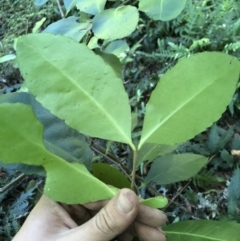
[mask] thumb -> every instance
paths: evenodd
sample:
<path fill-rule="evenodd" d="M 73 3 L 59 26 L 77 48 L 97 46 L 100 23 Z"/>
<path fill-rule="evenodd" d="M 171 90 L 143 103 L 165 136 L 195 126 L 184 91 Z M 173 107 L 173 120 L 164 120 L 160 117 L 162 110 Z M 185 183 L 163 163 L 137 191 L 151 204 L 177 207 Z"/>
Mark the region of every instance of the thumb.
<path fill-rule="evenodd" d="M 129 189 L 123 189 L 102 209 L 101 209 L 99 213 L 86 223 L 78 228 L 78 234 L 76 236 L 78 240 L 91 241 L 108 241 L 112 239 L 125 231 L 132 223 L 136 217 L 138 210 L 139 202 L 137 197 L 134 192 Z"/>

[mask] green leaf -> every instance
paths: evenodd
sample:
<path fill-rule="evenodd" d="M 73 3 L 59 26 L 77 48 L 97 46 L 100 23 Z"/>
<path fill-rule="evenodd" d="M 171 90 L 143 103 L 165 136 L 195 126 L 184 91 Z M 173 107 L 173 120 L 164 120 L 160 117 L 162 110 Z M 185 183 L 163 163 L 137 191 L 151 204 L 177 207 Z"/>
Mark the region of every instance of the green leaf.
<path fill-rule="evenodd" d="M 108 165 L 109 164 L 101 163 L 94 163 L 93 166 L 93 175 L 100 180 L 106 184 L 111 185 L 120 189 L 123 188 L 130 188 L 131 186 L 131 184 L 124 174 L 123 174 L 115 168 Z"/>
<path fill-rule="evenodd" d="M 125 37 L 129 35 L 136 29 L 139 18 L 139 14 L 137 8 L 129 5 L 125 6 L 121 6 L 117 8 L 108 9 L 96 15 L 93 19 L 93 27 L 92 29 L 94 33 L 98 38 L 110 40 L 120 39 Z"/>
<path fill-rule="evenodd" d="M 15 54 L 10 54 L 0 57 L 0 63 L 9 62 L 7 61 L 13 60 L 17 57 L 16 56 Z"/>
<path fill-rule="evenodd" d="M 48 0 L 34 0 L 34 5 L 39 6 L 41 6 L 48 2 Z"/>
<path fill-rule="evenodd" d="M 185 6 L 186 2 L 186 0 L 139 0 L 139 10 L 144 12 L 151 18 L 155 20 L 169 21 L 175 18 L 181 13 Z"/>
<path fill-rule="evenodd" d="M 79 42 L 91 28 L 91 24 L 90 22 L 86 22 L 82 23 L 77 22 L 78 18 L 76 17 L 68 17 L 70 18 L 65 18 L 55 22 L 49 25 L 43 32 L 47 33 L 51 33 L 57 35 L 63 35 L 67 37 L 69 37 Z"/>
<path fill-rule="evenodd" d="M 80 11 L 85 12 L 89 14 L 96 15 L 98 13 L 103 11 L 107 0 L 78 0 L 76 6 Z"/>
<path fill-rule="evenodd" d="M 144 161 L 148 161 L 149 162 L 153 161 L 156 157 L 161 156 L 162 156 L 173 151 L 177 148 L 178 145 L 162 145 L 149 143 L 145 143 L 138 153 L 138 158 L 137 165 L 138 165 Z"/>
<path fill-rule="evenodd" d="M 111 198 L 116 194 L 116 190 L 107 186 L 90 174 L 84 165 L 77 163 L 69 163 L 57 156 L 56 156 L 45 149 L 42 138 L 43 132 L 43 126 L 36 118 L 31 107 L 20 103 L 10 104 L 12 103 L 0 104 L 0 125 L 5 128 L 0 128 L 0 141 L 1 145 L 0 154 L 0 159 L 5 163 L 13 164 L 14 163 L 20 163 L 38 166 L 43 166 L 47 174 L 46 183 L 44 189 L 44 193 L 54 200 L 70 204 L 81 204 L 104 199 Z M 9 146 L 11 146 L 11 151 L 9 151 Z M 84 190 L 88 190 L 85 193 Z"/>
<path fill-rule="evenodd" d="M 64 1 L 64 5 L 66 9 L 67 13 L 69 13 L 69 11 L 73 9 L 75 7 L 78 0 L 64 0 L 63 3 Z"/>
<path fill-rule="evenodd" d="M 0 97 L 0 103 L 4 103 L 6 102 L 10 103 L 14 103 L 18 102 L 32 106 L 33 110 L 39 121 L 43 124 L 44 128 L 44 142 L 45 146 L 49 151 L 58 156 L 69 162 L 78 162 L 82 163 L 90 169 L 91 169 L 92 151 L 86 141 L 86 137 L 84 136 L 74 129 L 70 127 L 62 120 L 53 115 L 40 104 L 35 99 L 31 94 L 27 93 L 23 93 L 15 92 L 16 93 L 6 94 Z M 21 165 L 21 171 L 25 172 L 30 168 L 23 167 Z"/>
<path fill-rule="evenodd" d="M 197 134 L 204 130 L 215 121 L 220 118 L 230 101 L 235 90 L 239 75 L 240 66 L 239 62 L 236 58 L 223 53 L 213 52 L 205 52 L 182 59 L 171 69 L 163 76 L 151 96 L 146 108 L 146 113 L 143 126 L 142 137 L 140 141 L 139 150 L 145 142 L 171 145 L 183 142 L 193 137 Z"/>
<path fill-rule="evenodd" d="M 183 221 L 169 225 L 163 227 L 163 231 L 167 234 L 167 241 L 238 241 L 240 236 L 240 224 L 233 222 L 216 221 L 202 220 L 195 220 L 193 221 Z"/>
<path fill-rule="evenodd" d="M 108 64 L 111 68 L 112 66 L 112 68 L 117 76 L 122 79 L 122 74 L 123 68 L 122 64 L 116 56 L 112 54 L 105 52 L 101 51 L 98 49 L 97 48 L 94 52 L 102 58 L 106 64 Z"/>
<path fill-rule="evenodd" d="M 103 50 L 106 52 L 111 53 L 117 56 L 118 58 L 123 57 L 124 57 L 124 54 L 123 53 L 129 50 L 129 47 L 126 41 L 119 39 L 121 40 L 116 40 L 109 43 L 109 45 Z"/>
<path fill-rule="evenodd" d="M 166 155 L 156 159 L 155 160 L 152 165 L 148 174 L 144 181 L 146 183 L 150 183 L 148 182 L 153 181 L 157 183 L 162 185 L 164 184 L 168 184 L 188 179 L 193 176 L 207 163 L 208 159 L 205 157 L 200 155 L 190 154 L 178 154 L 174 155 L 172 154 L 168 154 Z"/>
<path fill-rule="evenodd" d="M 106 64 L 102 58 L 96 55 L 84 44 L 79 44 L 75 41 L 63 36 L 57 36 L 42 33 L 40 34 L 32 34 L 21 37 L 18 42 L 17 49 L 17 57 L 19 64 L 20 70 L 24 78 L 29 91 L 35 95 L 37 100 L 46 108 L 50 110 L 53 114 L 62 119 L 70 126 L 87 135 L 100 138 L 126 143 L 135 149 L 131 139 L 131 115 L 129 102 L 127 94 L 124 89 L 121 79 L 117 77 L 114 71 L 110 66 Z"/>
<path fill-rule="evenodd" d="M 166 197 L 162 196 L 159 196 L 155 197 L 147 199 L 141 200 L 140 202 L 145 205 L 153 208 L 164 208 L 168 203 L 168 199 Z"/>

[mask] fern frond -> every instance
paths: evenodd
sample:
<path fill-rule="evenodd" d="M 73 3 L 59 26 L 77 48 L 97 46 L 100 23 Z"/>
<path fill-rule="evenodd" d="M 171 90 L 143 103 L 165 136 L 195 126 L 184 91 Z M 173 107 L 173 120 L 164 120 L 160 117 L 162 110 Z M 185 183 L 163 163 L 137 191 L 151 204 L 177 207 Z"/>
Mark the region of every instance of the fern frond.
<path fill-rule="evenodd" d="M 226 44 L 224 47 L 224 52 L 227 53 L 231 52 L 235 52 L 240 49 L 240 41 L 238 41 L 234 43 Z"/>
<path fill-rule="evenodd" d="M 202 171 L 195 176 L 194 176 L 192 180 L 194 185 L 197 187 L 206 188 L 208 188 L 210 184 L 211 185 L 216 182 L 216 176 L 212 174 L 214 173 L 212 171 L 208 171 L 204 170 Z"/>
<path fill-rule="evenodd" d="M 235 196 L 234 195 L 230 195 L 228 198 L 228 205 L 227 203 L 228 210 L 228 214 L 231 214 L 229 215 L 235 216 L 237 213 L 237 200 Z"/>
<path fill-rule="evenodd" d="M 237 200 L 238 199 L 240 198 L 240 168 L 238 168 L 234 170 L 233 175 L 231 179 L 230 184 L 228 188 L 228 192 L 229 196 L 230 197 L 234 196 Z"/>

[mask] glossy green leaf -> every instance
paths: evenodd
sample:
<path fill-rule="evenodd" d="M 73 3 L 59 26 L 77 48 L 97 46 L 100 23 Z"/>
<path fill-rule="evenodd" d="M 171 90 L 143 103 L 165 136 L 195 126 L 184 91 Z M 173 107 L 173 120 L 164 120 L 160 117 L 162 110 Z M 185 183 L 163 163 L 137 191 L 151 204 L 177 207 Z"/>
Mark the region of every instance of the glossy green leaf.
<path fill-rule="evenodd" d="M 147 206 L 154 208 L 164 208 L 168 203 L 168 199 L 166 197 L 162 196 L 159 196 L 155 197 L 147 199 L 141 200 L 141 203 Z"/>
<path fill-rule="evenodd" d="M 163 227 L 163 231 L 167 234 L 167 241 L 238 241 L 240 236 L 240 224 L 234 222 L 230 222 L 206 220 L 196 220 L 192 221 L 183 221 L 169 225 Z"/>
<path fill-rule="evenodd" d="M 0 125 L 5 128 L 0 128 L 0 141 L 1 145 L 0 154 L 0 159 L 5 163 L 20 163 L 38 166 L 43 166 L 47 174 L 46 183 L 43 192 L 54 200 L 70 204 L 79 203 L 85 203 L 104 199 L 111 198 L 116 194 L 116 189 L 109 187 L 90 174 L 84 165 L 77 163 L 69 163 L 46 150 L 43 141 L 43 125 L 37 120 L 31 107 L 20 103 L 10 104 L 12 103 L 4 103 L 0 105 Z M 9 146 L 12 146 L 11 151 L 9 151 Z"/>
<path fill-rule="evenodd" d="M 64 18 L 53 23 L 48 26 L 43 32 L 47 33 L 51 33 L 57 35 L 63 35 L 67 37 L 69 37 L 79 42 L 91 28 L 91 24 L 90 22 L 86 22 L 82 23 L 77 22 L 78 19 L 79 18 L 71 16 L 73 17 L 65 18 Z"/>
<path fill-rule="evenodd" d="M 185 6 L 186 2 L 186 0 L 139 0 L 139 10 L 144 12 L 151 18 L 155 20 L 169 21 L 175 18 L 181 13 Z"/>
<path fill-rule="evenodd" d="M 40 104 L 35 100 L 34 96 L 28 93 L 14 92 L 16 93 L 6 94 L 0 97 L 0 103 L 6 103 L 4 102 L 13 103 L 22 103 L 27 105 L 31 105 L 35 114 L 39 121 L 43 124 L 44 128 L 44 144 L 47 149 L 54 154 L 61 157 L 69 162 L 77 162 L 82 163 L 90 169 L 91 169 L 91 163 L 93 154 L 86 140 L 86 137 L 74 129 L 70 127 L 62 120 L 53 115 Z M 22 167 L 21 165 L 20 171 L 25 172 L 30 168 Z M 36 170 L 36 166 L 34 169 Z"/>
<path fill-rule="evenodd" d="M 85 12 L 89 14 L 96 15 L 98 13 L 103 11 L 107 0 L 78 0 L 76 6 L 80 11 Z"/>
<path fill-rule="evenodd" d="M 138 153 L 138 158 L 137 165 L 138 165 L 144 161 L 148 161 L 149 162 L 153 161 L 156 157 L 161 156 L 162 156 L 173 151 L 177 148 L 178 145 L 162 145 L 149 143 L 145 143 Z"/>
<path fill-rule="evenodd" d="M 205 52 L 182 59 L 171 69 L 163 76 L 151 96 L 146 108 L 146 112 L 143 127 L 142 136 L 140 141 L 139 150 L 144 143 L 154 143 L 171 145 L 183 142 L 193 137 L 197 134 L 204 130 L 214 122 L 219 119 L 229 103 L 235 90 L 239 75 L 240 66 L 239 62 L 236 58 L 220 52 Z"/>
<path fill-rule="evenodd" d="M 87 135 L 104 139 L 127 143 L 134 149 L 131 139 L 131 115 L 129 102 L 127 94 L 124 89 L 121 79 L 117 77 L 114 71 L 110 66 L 106 64 L 102 58 L 96 55 L 84 44 L 79 44 L 75 41 L 66 37 L 40 33 L 42 34 L 32 34 L 21 37 L 18 41 L 17 50 L 17 57 L 19 64 L 20 70 L 24 78 L 29 91 L 35 95 L 37 100 L 46 108 L 50 110 L 53 114 L 62 119 L 70 126 Z"/>
<path fill-rule="evenodd" d="M 115 168 L 110 166 L 110 165 L 103 163 L 97 163 L 93 164 L 93 175 L 100 180 L 106 184 L 111 185 L 120 189 L 123 188 L 130 188 L 131 186 L 131 184 L 124 174 Z"/>
<path fill-rule="evenodd" d="M 94 33 L 97 37 L 102 39 L 113 40 L 123 38 L 129 35 L 136 29 L 139 18 L 139 14 L 137 8 L 129 5 L 125 6 L 121 6 L 117 8 L 108 9 L 96 15 L 93 19 L 93 28 L 92 28 Z"/>
<path fill-rule="evenodd" d="M 148 182 L 153 181 L 159 184 L 168 184 L 188 179 L 198 173 L 202 167 L 207 163 L 208 159 L 205 157 L 200 155 L 190 154 L 177 154 L 175 155 L 171 154 L 167 154 L 167 155 L 157 158 L 153 163 L 147 176 L 144 181 L 146 183 L 150 183 Z"/>

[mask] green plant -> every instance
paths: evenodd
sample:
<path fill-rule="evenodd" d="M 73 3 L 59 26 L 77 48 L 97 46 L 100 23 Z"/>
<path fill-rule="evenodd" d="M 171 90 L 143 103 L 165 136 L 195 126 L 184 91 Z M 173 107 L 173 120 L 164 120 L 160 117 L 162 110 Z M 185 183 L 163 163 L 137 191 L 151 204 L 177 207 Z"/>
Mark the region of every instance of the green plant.
<path fill-rule="evenodd" d="M 165 74 L 152 94 L 147 105 L 142 134 L 140 141 L 134 145 L 131 139 L 131 114 L 126 93 L 117 74 L 102 58 L 95 54 L 84 45 L 79 44 L 69 38 L 47 34 L 33 34 L 19 38 L 17 52 L 19 66 L 28 90 L 36 96 L 36 100 L 58 117 L 64 120 L 66 124 L 83 133 L 90 136 L 128 144 L 132 148 L 133 157 L 131 178 L 132 182 L 131 187 L 136 188 L 135 176 L 139 164 L 144 161 L 148 163 L 154 160 L 152 167 L 147 176 L 143 181 L 144 186 L 153 181 L 161 184 L 174 182 L 187 179 L 193 175 L 208 162 L 204 156 L 189 154 L 168 155 L 159 159 L 154 158 L 177 148 L 171 146 L 185 141 L 204 129 L 219 117 L 230 100 L 235 88 L 239 74 L 239 62 L 233 57 L 219 53 L 202 53 L 182 60 L 171 70 Z M 81 203 L 110 198 L 116 193 L 115 189 L 108 186 L 91 175 L 85 166 L 76 162 L 72 163 L 66 162 L 60 157 L 46 150 L 42 140 L 43 134 L 43 125 L 39 122 L 34 113 L 27 93 L 17 93 L 3 96 L 0 107 L 1 111 L 1 124 L 5 126 L 1 131 L 0 139 L 4 137 L 0 158 L 3 162 L 10 163 L 19 162 L 44 167 L 47 177 L 44 192 L 55 200 L 70 203 Z M 166 201 L 162 196 L 154 199 L 147 199 L 142 202 L 147 205 L 158 207 L 166 206 Z M 11 152 L 6 151 L 10 141 L 13 148 Z M 228 76 L 228 88 L 223 84 Z M 82 190 L 87 188 L 90 192 L 82 194 Z M 219 100 L 218 102 L 212 101 L 213 96 Z M 67 180 L 60 178 L 64 176 L 68 176 Z M 20 111 L 21 115 L 16 114 L 16 110 Z M 145 145 L 145 152 L 140 151 Z M 16 120 L 20 125 L 15 125 Z M 80 195 L 76 195 L 78 189 Z M 194 108 L 199 110 L 193 112 Z M 8 102 L 18 102 L 13 104 Z M 204 115 L 204 120 L 200 117 Z M 187 125 L 187 129 L 182 127 Z M 52 146 L 53 150 L 57 148 Z"/>
<path fill-rule="evenodd" d="M 176 143 L 182 143 L 202 131 L 214 121 L 218 119 L 231 99 L 239 74 L 239 62 L 233 57 L 218 53 L 205 53 L 189 57 L 182 60 L 161 78 L 160 82 L 152 94 L 147 106 L 145 118 L 143 124 L 143 132 L 131 137 L 131 114 L 128 100 L 120 79 L 121 69 L 116 60 L 113 65 L 112 56 L 98 51 L 96 56 L 84 44 L 80 45 L 67 38 L 45 34 L 25 36 L 19 39 L 17 51 L 19 66 L 28 89 L 44 107 L 48 109 L 55 115 L 67 123 L 61 122 L 62 126 L 69 126 L 89 136 L 110 140 L 109 147 L 113 141 L 122 142 L 129 145 L 133 149 L 130 153 L 133 157 L 131 173 L 127 170 L 121 169 L 127 178 L 131 180 L 131 186 L 137 193 L 139 187 L 150 186 L 152 181 L 161 184 L 174 182 L 187 179 L 199 171 L 207 162 L 207 158 L 192 154 L 174 155 L 168 154 L 177 147 Z M 7 148 L 3 146 L 3 151 L 0 157 L 6 163 L 16 163 L 16 156 L 22 157 L 22 163 L 45 167 L 47 174 L 45 193 L 56 200 L 71 203 L 81 203 L 113 197 L 116 190 L 107 186 L 91 175 L 88 171 L 69 150 L 64 150 L 62 146 L 56 145 L 58 136 L 53 140 L 46 139 L 45 130 L 49 121 L 43 122 L 39 116 L 39 110 L 35 106 L 33 97 L 26 93 L 18 93 L 4 96 L 1 100 L 1 113 L 5 113 L 1 123 L 5 126 L 7 122 L 11 127 L 2 130 L 1 136 L 9 136 L 14 148 L 12 153 L 7 155 Z M 135 178 L 138 166 L 143 164 L 151 167 L 147 177 L 136 183 Z M 104 177 L 111 173 L 106 167 L 94 166 L 93 174 L 101 180 L 108 184 L 112 184 L 96 173 L 105 173 Z M 143 201 L 147 205 L 158 207 L 166 206 L 166 199 L 162 197 Z M 111 44 L 114 37 L 121 38 L 131 33 L 127 32 L 120 36 L 115 34 L 110 35 L 102 29 L 99 36 Z M 80 199 L 76 199 L 75 194 L 69 190 L 82 190 L 87 184 L 92 191 L 83 195 L 79 195 Z M 209 223 L 211 227 L 216 223 L 207 222 L 201 222 L 200 231 L 190 234 L 196 237 Z M 184 239 L 184 234 L 171 233 L 171 224 L 166 229 L 172 241 L 178 234 Z M 90 35 L 92 42 L 88 36 L 85 42 L 92 48 L 95 37 Z M 67 176 L 71 172 L 71 176 L 67 182 L 58 177 Z M 15 126 L 13 120 L 22 124 L 13 132 Z M 216 232 L 211 232 L 209 238 L 216 237 Z M 213 96 L 220 100 L 216 104 L 212 100 Z M 94 34 L 99 34 L 98 29 L 95 24 Z M 15 115 L 17 108 L 23 116 Z M 230 80 L 226 89 L 225 78 Z M 133 10 L 133 6 L 128 6 L 125 10 Z M 25 116 L 28 116 L 28 120 L 31 125 L 25 122 Z M 80 146 L 84 145 L 87 150 L 86 142 L 82 141 Z M 111 12 L 100 13 L 99 17 Z M 229 237 L 227 232 L 226 237 L 222 236 L 226 241 Z M 33 163 L 32 156 L 37 156 Z M 98 24 L 100 19 L 94 17 Z M 102 45 L 101 50 L 108 49 Z M 27 147 L 30 152 L 23 151 Z M 65 162 L 71 159 L 73 163 Z M 166 156 L 158 158 L 157 157 L 166 154 Z M 237 226 L 232 225 L 234 231 Z M 44 144 L 42 139 L 44 131 Z M 73 145 L 69 140 L 69 146 Z M 107 20 L 111 19 L 108 14 Z M 177 49 L 173 44 L 171 46 Z"/>
<path fill-rule="evenodd" d="M 18 189 L 18 190 L 12 186 L 0 193 L 0 200 L 1 204 L 0 211 L 0 236 L 1 240 L 5 240 L 1 235 L 5 236 L 6 240 L 10 241 L 11 241 L 19 229 L 20 223 L 21 218 L 27 216 L 29 212 L 34 204 L 33 197 L 37 197 L 36 196 L 35 192 L 41 182 L 42 181 L 32 180 L 27 184 L 23 182 Z M 8 175 L 2 175 L 0 185 L 4 185 L 11 180 Z M 7 171 L 12 177 L 16 175 L 16 172 L 12 168 L 8 168 Z M 13 189 L 16 192 L 12 192 Z"/>

